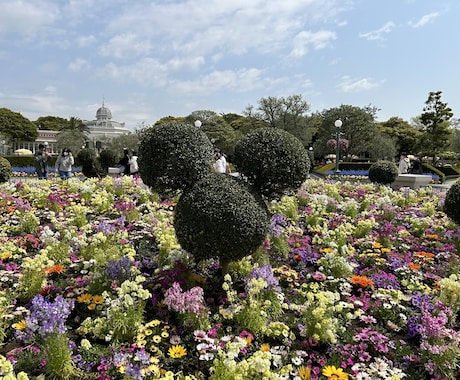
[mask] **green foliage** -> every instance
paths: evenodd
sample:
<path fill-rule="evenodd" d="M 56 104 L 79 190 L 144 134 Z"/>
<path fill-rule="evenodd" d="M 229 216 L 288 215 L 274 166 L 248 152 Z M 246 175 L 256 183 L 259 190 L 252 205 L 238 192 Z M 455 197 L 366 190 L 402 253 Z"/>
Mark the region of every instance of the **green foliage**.
<path fill-rule="evenodd" d="M 12 173 L 12 168 L 10 162 L 6 159 L 2 157 L 0 157 L 0 183 L 3 182 L 8 182 L 11 177 Z"/>
<path fill-rule="evenodd" d="M 66 119 L 61 117 L 51 116 L 42 116 L 33 122 L 38 129 L 43 130 L 51 130 L 58 131 L 62 129 L 66 126 L 68 125 L 69 121 Z"/>
<path fill-rule="evenodd" d="M 436 92 L 430 92 L 423 111 L 424 111 L 420 116 L 420 121 L 423 126 L 424 132 L 423 140 L 425 153 L 430 154 L 433 158 L 433 162 L 437 161 L 435 157 L 447 147 L 451 133 L 450 126 L 450 121 L 453 116 L 452 109 L 447 106 L 447 104 L 441 101 L 442 91 L 438 91 Z"/>
<path fill-rule="evenodd" d="M 10 140 L 31 141 L 35 141 L 38 136 L 38 132 L 37 129 L 33 123 L 19 113 L 10 110 L 5 108 L 0 108 L 0 134 L 7 136 Z"/>
<path fill-rule="evenodd" d="M 154 191 L 165 195 L 189 188 L 195 183 L 210 173 L 213 157 L 212 144 L 204 133 L 199 128 L 185 123 L 171 122 L 147 129 L 143 134 L 139 148 L 139 173 L 144 183 Z"/>
<path fill-rule="evenodd" d="M 260 128 L 251 132 L 236 144 L 233 160 L 236 169 L 246 177 L 250 184 L 254 186 L 260 193 L 270 197 L 278 195 L 287 190 L 296 189 L 305 181 L 308 176 L 310 165 L 309 157 L 300 140 L 284 130 L 272 128 Z"/>
<path fill-rule="evenodd" d="M 394 162 L 386 161 L 378 161 L 370 166 L 369 171 L 369 180 L 374 183 L 383 184 L 385 185 L 394 182 L 398 174 L 398 168 Z"/>
<path fill-rule="evenodd" d="M 94 151 L 89 149 L 83 149 L 78 153 L 77 158 L 78 162 L 80 162 L 82 166 L 82 171 L 85 176 L 89 178 L 101 176 L 103 173 L 101 165 Z"/>
<path fill-rule="evenodd" d="M 444 206 L 444 211 L 448 217 L 456 223 L 460 225 L 460 180 L 456 181 L 449 189 L 446 195 Z"/>
<path fill-rule="evenodd" d="M 107 172 L 109 167 L 112 167 L 117 164 L 119 160 L 117 154 L 111 150 L 103 149 L 100 153 L 99 158 L 101 165 L 102 169 L 106 172 Z"/>
<path fill-rule="evenodd" d="M 238 260 L 253 253 L 262 244 L 268 230 L 269 220 L 266 206 L 260 198 L 249 190 L 243 182 L 230 176 L 219 174 L 209 174 L 181 196 L 176 207 L 174 221 L 177 238 L 183 248 L 194 255 L 197 260 L 218 257 L 224 261 Z"/>

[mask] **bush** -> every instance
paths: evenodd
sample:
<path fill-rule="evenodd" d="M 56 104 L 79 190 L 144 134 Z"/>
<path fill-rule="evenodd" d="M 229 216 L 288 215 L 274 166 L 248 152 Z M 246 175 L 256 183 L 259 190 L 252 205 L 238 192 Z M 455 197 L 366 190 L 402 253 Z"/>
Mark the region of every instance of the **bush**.
<path fill-rule="evenodd" d="M 6 159 L 2 157 L 0 157 L 0 183 L 4 182 L 8 182 L 11 177 L 12 173 L 12 168 L 10 162 Z"/>
<path fill-rule="evenodd" d="M 456 223 L 460 225 L 460 180 L 457 180 L 449 189 L 446 194 L 444 205 L 443 209 L 447 216 Z"/>
<path fill-rule="evenodd" d="M 378 161 L 370 166 L 368 175 L 371 182 L 385 185 L 390 184 L 394 182 L 398 175 L 398 168 L 395 163 L 388 161 Z"/>
<path fill-rule="evenodd" d="M 79 152 L 77 156 L 77 160 L 81 163 L 82 167 L 82 172 L 85 176 L 89 178 L 96 177 L 100 177 L 103 173 L 100 162 L 99 162 L 94 151 L 90 149 L 84 149 Z"/>
<path fill-rule="evenodd" d="M 230 176 L 212 173 L 196 183 L 193 187 L 182 194 L 175 209 L 174 224 L 176 235 L 181 246 L 199 260 L 215 257 L 219 257 L 223 265 L 227 262 L 240 259 L 253 253 L 263 242 L 268 231 L 269 219 L 267 207 L 259 195 L 252 193 L 242 181 Z"/>
<path fill-rule="evenodd" d="M 115 166 L 119 161 L 118 157 L 113 151 L 105 149 L 104 149 L 100 152 L 99 159 L 101 166 L 104 171 L 104 172 L 108 172 L 108 168 L 111 167 Z"/>
<path fill-rule="evenodd" d="M 301 142 L 291 134 L 281 129 L 269 128 L 258 128 L 247 135 L 237 143 L 233 157 L 233 162 L 237 170 L 247 178 L 248 182 L 254 186 L 261 194 L 271 197 L 278 195 L 289 189 L 296 189 L 301 186 L 308 176 L 310 165 L 308 154 Z"/>
<path fill-rule="evenodd" d="M 138 154 L 139 174 L 145 184 L 151 187 L 153 191 L 166 195 L 170 195 L 177 191 L 189 188 L 198 181 L 210 173 L 213 159 L 213 146 L 203 131 L 196 127 L 188 124 L 175 122 L 169 122 L 147 129 L 144 133 L 141 140 Z"/>

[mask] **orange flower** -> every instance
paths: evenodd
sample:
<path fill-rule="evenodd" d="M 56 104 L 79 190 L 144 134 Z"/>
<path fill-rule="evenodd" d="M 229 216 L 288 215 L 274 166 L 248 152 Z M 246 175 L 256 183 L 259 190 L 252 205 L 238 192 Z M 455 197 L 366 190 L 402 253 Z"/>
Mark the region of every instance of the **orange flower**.
<path fill-rule="evenodd" d="M 104 302 L 104 298 L 103 297 L 98 295 L 94 295 L 92 298 L 92 300 L 96 305 L 98 304 L 102 304 Z"/>
<path fill-rule="evenodd" d="M 430 259 L 434 258 L 435 255 L 434 254 L 422 251 L 420 251 L 415 253 L 415 256 L 420 257 L 422 257 Z"/>
<path fill-rule="evenodd" d="M 419 270 L 421 267 L 420 265 L 413 263 L 409 263 L 408 267 L 411 269 L 415 270 Z"/>
<path fill-rule="evenodd" d="M 366 276 L 361 276 L 355 275 L 351 277 L 351 283 L 362 287 L 363 288 L 370 286 L 368 287 L 373 287 L 374 285 L 373 281 Z"/>
<path fill-rule="evenodd" d="M 311 377 L 311 370 L 309 367 L 301 366 L 298 369 L 298 374 L 301 380 L 309 380 Z"/>
<path fill-rule="evenodd" d="M 374 249 L 378 249 L 382 248 L 382 247 L 381 243 L 375 242 L 373 244 L 372 242 L 372 246 Z"/>
<path fill-rule="evenodd" d="M 439 239 L 439 236 L 436 234 L 426 234 L 426 238 L 428 239 L 437 240 Z"/>
<path fill-rule="evenodd" d="M 47 268 L 46 268 L 43 270 L 49 274 L 53 273 L 57 273 L 59 274 L 63 272 L 64 272 L 65 268 L 62 265 L 58 264 L 51 267 Z"/>

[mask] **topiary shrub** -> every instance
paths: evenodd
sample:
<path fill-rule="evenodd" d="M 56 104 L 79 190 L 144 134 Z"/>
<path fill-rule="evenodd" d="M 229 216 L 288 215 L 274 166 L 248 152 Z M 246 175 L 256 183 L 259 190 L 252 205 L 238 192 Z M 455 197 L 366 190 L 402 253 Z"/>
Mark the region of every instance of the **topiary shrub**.
<path fill-rule="evenodd" d="M 369 169 L 368 177 L 371 182 L 385 185 L 390 184 L 394 182 L 398 175 L 398 168 L 395 163 L 388 161 L 378 161 L 371 165 Z"/>
<path fill-rule="evenodd" d="M 111 167 L 115 166 L 118 162 L 118 157 L 113 151 L 105 149 L 102 149 L 99 155 L 99 161 L 101 165 L 102 170 L 106 173 L 108 172 L 108 168 Z"/>
<path fill-rule="evenodd" d="M 144 183 L 160 194 L 169 195 L 177 191 L 189 188 L 205 176 L 210 173 L 213 159 L 213 146 L 203 131 L 197 127 L 188 124 L 175 122 L 168 122 L 148 129 L 143 133 L 138 152 L 139 174 Z"/>
<path fill-rule="evenodd" d="M 447 216 L 456 223 L 460 225 L 460 181 L 456 181 L 449 189 L 446 194 L 445 200 L 444 204 L 443 209 Z"/>
<path fill-rule="evenodd" d="M 79 152 L 77 156 L 77 160 L 81 163 L 82 167 L 82 172 L 85 176 L 89 178 L 102 176 L 104 174 L 99 161 L 96 156 L 95 152 L 90 149 L 84 149 Z"/>
<path fill-rule="evenodd" d="M 269 226 L 269 218 L 267 208 L 261 197 L 254 194 L 242 181 L 230 176 L 212 173 L 202 179 L 182 194 L 175 209 L 174 224 L 177 238 L 182 248 L 193 254 L 197 260 L 219 257 L 223 272 L 225 274 L 229 261 L 238 260 L 253 253 L 264 242 Z"/>
<path fill-rule="evenodd" d="M 12 168 L 10 162 L 6 159 L 2 157 L 0 157 L 0 183 L 7 182 L 8 182 L 11 177 L 12 173 Z"/>
<path fill-rule="evenodd" d="M 252 185 L 262 194 L 271 197 L 278 195 L 287 190 L 292 189 L 296 189 L 301 186 L 308 176 L 310 165 L 310 161 L 307 152 L 299 139 L 284 130 L 272 128 L 258 128 L 247 135 L 236 144 L 233 158 L 233 162 L 237 170 L 247 178 L 248 182 Z"/>

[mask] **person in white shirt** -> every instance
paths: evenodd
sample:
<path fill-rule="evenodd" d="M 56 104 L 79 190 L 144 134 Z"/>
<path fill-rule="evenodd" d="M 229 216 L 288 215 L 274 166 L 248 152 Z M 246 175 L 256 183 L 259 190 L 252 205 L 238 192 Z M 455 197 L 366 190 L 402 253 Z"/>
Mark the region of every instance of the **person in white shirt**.
<path fill-rule="evenodd" d="M 55 166 L 55 170 L 56 176 L 58 173 L 61 179 L 65 180 L 72 177 L 72 167 L 74 164 L 74 159 L 72 153 L 70 149 L 64 148 L 62 151 L 61 155 L 56 159 Z"/>
<path fill-rule="evenodd" d="M 215 173 L 225 174 L 226 172 L 226 160 L 224 156 L 219 152 L 218 151 L 215 155 L 216 160 L 215 161 L 214 165 L 213 165 Z"/>
<path fill-rule="evenodd" d="M 410 161 L 406 154 L 404 153 L 402 153 L 400 157 L 400 159 L 398 169 L 399 174 L 407 174 L 409 173 L 410 165 Z"/>

